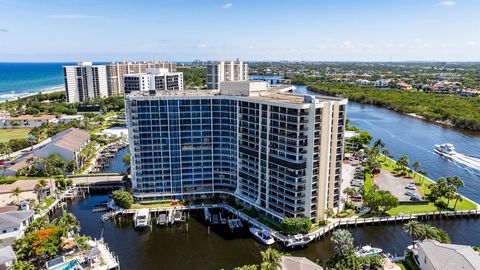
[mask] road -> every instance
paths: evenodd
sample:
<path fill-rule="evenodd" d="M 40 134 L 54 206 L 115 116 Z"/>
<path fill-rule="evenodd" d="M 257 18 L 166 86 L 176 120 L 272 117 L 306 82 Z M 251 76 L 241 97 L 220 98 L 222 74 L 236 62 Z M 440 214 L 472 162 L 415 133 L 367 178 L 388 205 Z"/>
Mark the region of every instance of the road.
<path fill-rule="evenodd" d="M 3 160 L 9 157 L 16 157 L 15 161 L 16 159 L 22 158 L 30 154 L 31 153 L 31 149 L 32 147 L 29 146 L 29 147 L 22 149 L 12 153 L 9 155 L 0 156 L 0 159 Z M 39 148 L 43 146 L 51 141 L 51 139 L 50 137 L 37 144 L 33 145 L 33 147 L 34 150 Z"/>

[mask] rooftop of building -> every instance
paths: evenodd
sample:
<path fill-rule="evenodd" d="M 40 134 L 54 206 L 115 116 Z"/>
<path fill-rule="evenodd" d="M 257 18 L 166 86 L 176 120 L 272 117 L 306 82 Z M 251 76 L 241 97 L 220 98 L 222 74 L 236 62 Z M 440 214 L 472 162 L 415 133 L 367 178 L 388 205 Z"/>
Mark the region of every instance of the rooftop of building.
<path fill-rule="evenodd" d="M 295 87 L 291 85 L 279 85 L 270 87 L 265 90 L 256 91 L 256 95 L 236 94 L 225 94 L 223 90 L 221 91 L 216 89 L 210 90 L 179 90 L 157 91 L 156 92 L 155 96 L 160 97 L 192 97 L 225 96 L 247 97 L 253 99 L 274 102 L 298 104 L 312 103 L 308 101 L 313 98 L 309 95 L 292 93 Z M 128 95 L 129 98 L 139 98 L 144 97 L 147 98 L 152 95 L 147 91 L 135 91 Z M 339 101 L 344 100 L 341 98 L 315 95 L 315 100 L 319 102 L 326 101 Z M 237 84 L 258 83 L 258 81 L 241 81 L 237 82 L 231 82 Z"/>
<path fill-rule="evenodd" d="M 280 261 L 280 265 L 279 269 L 284 270 L 323 270 L 323 268 L 308 259 L 304 257 L 284 256 L 282 256 Z"/>
<path fill-rule="evenodd" d="M 445 244 L 432 240 L 425 240 L 418 243 L 418 249 L 422 249 L 427 257 L 434 267 L 434 269 L 480 269 L 480 257 L 477 252 L 475 252 L 471 246 L 451 244 Z"/>
<path fill-rule="evenodd" d="M 13 117 L 6 117 L 2 119 L 4 120 L 8 120 L 12 121 L 19 120 L 51 120 L 57 118 L 53 115 L 19 115 L 21 116 Z"/>
<path fill-rule="evenodd" d="M 32 217 L 35 213 L 33 210 L 25 210 L 23 211 L 15 211 L 0 213 L 0 230 L 13 227 L 18 226 L 24 221 L 27 220 Z"/>
<path fill-rule="evenodd" d="M 37 186 L 38 180 L 18 180 L 14 182 L 9 184 L 4 184 L 0 185 L 0 194 L 11 193 L 12 189 L 19 188 L 23 191 L 34 191 L 36 184 Z M 46 189 L 50 188 L 50 184 L 48 180 L 45 189 Z"/>

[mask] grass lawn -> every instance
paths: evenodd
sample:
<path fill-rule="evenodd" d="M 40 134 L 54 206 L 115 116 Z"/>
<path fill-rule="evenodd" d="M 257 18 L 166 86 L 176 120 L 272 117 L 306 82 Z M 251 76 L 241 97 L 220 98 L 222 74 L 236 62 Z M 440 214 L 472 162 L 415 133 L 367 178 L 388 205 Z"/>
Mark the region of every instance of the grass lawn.
<path fill-rule="evenodd" d="M 19 128 L 15 129 L 0 129 L 0 142 L 7 142 L 11 139 L 15 138 L 22 139 L 26 138 L 31 129 L 29 128 Z"/>
<path fill-rule="evenodd" d="M 42 207 L 42 210 L 45 210 L 55 202 L 55 198 L 53 197 L 49 197 L 43 200 L 44 204 Z"/>
<path fill-rule="evenodd" d="M 131 204 L 133 205 L 129 208 L 132 209 L 153 208 L 161 208 L 172 207 L 172 201 L 170 200 L 166 200 L 162 201 L 149 201 L 136 204 Z M 182 205 L 178 203 L 174 206 L 182 206 Z"/>
<path fill-rule="evenodd" d="M 386 212 L 390 216 L 401 214 L 408 214 L 423 213 L 437 211 L 454 210 L 455 200 L 451 200 L 448 206 L 449 209 L 440 209 L 431 202 L 426 205 L 401 205 Z M 416 184 L 420 194 L 424 196 L 430 192 L 428 185 L 435 182 L 415 172 L 410 172 L 409 175 Z M 396 169 L 396 164 L 394 160 L 385 157 L 381 155 L 378 159 L 382 165 L 382 169 L 386 170 L 393 174 L 397 174 Z M 473 202 L 464 199 L 463 201 L 458 201 L 455 210 L 476 210 L 477 206 Z M 364 186 L 367 191 L 373 184 L 373 179 L 372 181 L 371 176 L 368 172 L 366 175 L 366 180 Z M 446 199 L 442 199 L 446 204 L 447 200 Z"/>

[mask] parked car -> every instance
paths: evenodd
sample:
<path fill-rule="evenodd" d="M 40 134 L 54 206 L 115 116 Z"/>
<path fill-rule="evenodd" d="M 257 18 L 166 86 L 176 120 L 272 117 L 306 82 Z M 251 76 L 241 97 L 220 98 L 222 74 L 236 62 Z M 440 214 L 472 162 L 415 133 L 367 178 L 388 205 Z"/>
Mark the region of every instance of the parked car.
<path fill-rule="evenodd" d="M 416 192 L 412 191 L 408 191 L 404 193 L 405 195 L 412 196 L 418 196 Z"/>
<path fill-rule="evenodd" d="M 408 185 L 404 188 L 411 190 L 416 190 L 416 189 L 415 185 Z"/>
<path fill-rule="evenodd" d="M 415 196 L 411 196 L 410 200 L 413 201 L 422 201 L 421 197 L 417 195 Z"/>

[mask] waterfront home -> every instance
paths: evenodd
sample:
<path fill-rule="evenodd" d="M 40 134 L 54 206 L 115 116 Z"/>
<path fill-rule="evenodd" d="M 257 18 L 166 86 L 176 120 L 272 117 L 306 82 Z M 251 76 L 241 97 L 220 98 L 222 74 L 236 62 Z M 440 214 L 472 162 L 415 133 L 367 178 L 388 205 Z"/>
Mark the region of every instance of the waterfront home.
<path fill-rule="evenodd" d="M 33 199 L 41 200 L 51 194 L 51 189 L 49 180 L 46 185 L 43 191 L 34 192 L 35 188 L 39 180 L 19 180 L 9 184 L 4 184 L 0 185 L 0 197 L 2 200 L 0 202 L 3 205 L 7 203 L 3 201 L 8 199 L 12 200 L 14 198 L 10 198 L 11 192 L 14 188 L 19 188 L 23 191 L 20 196 L 20 200 L 24 200 Z"/>
<path fill-rule="evenodd" d="M 66 124 L 72 121 L 83 121 L 84 117 L 83 115 L 63 115 L 58 119 L 58 123 L 61 124 L 61 123 Z"/>
<path fill-rule="evenodd" d="M 10 269 L 10 268 L 12 264 L 14 260 L 15 262 L 16 257 L 15 253 L 10 245 L 6 245 L 8 246 L 0 247 L 0 270 L 6 269 Z"/>
<path fill-rule="evenodd" d="M 27 210 L 25 211 L 12 211 L 0 213 L 0 239 L 3 239 L 13 237 L 17 239 L 23 236 L 23 231 L 33 220 L 33 216 L 35 212 L 32 210 Z"/>
<path fill-rule="evenodd" d="M 469 270 L 480 269 L 480 257 L 476 251 L 471 246 L 452 244 L 446 244 L 440 243 L 434 240 L 425 240 L 418 243 L 414 249 L 413 248 L 414 259 L 418 267 L 422 270 L 439 270 L 458 269 Z"/>
<path fill-rule="evenodd" d="M 71 160 L 75 160 L 77 168 L 81 168 L 85 160 L 79 155 L 84 148 L 90 141 L 90 135 L 87 131 L 75 128 L 70 128 L 66 130 L 57 134 L 52 137 L 50 142 L 34 150 L 34 157 L 46 158 L 55 153 L 59 154 L 63 159 L 67 162 Z"/>
<path fill-rule="evenodd" d="M 0 121 L 0 128 L 31 128 L 40 126 L 45 123 L 55 123 L 57 120 L 55 116 L 53 115 L 20 115 L 22 116 L 13 117 L 9 117 L 1 118 Z"/>
<path fill-rule="evenodd" d="M 282 256 L 280 262 L 279 270 L 323 270 L 323 268 L 308 259 L 304 257 L 284 256 Z"/>

